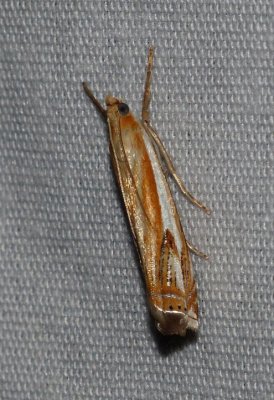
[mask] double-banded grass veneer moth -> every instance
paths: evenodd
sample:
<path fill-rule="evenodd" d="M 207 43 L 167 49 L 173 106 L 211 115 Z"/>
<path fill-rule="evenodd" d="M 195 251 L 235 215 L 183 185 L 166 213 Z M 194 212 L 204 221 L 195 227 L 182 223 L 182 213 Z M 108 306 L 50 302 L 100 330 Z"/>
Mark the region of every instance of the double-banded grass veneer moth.
<path fill-rule="evenodd" d="M 157 133 L 150 123 L 149 105 L 151 96 L 150 89 L 154 51 L 151 47 L 149 51 L 142 108 L 142 117 L 139 121 L 131 111 L 127 104 L 115 97 L 107 96 L 105 100 L 107 108 L 105 109 L 94 96 L 86 82 L 83 83 L 84 90 L 94 104 L 106 119 L 109 129 L 111 160 L 122 195 L 133 236 L 139 255 L 146 285 L 149 307 L 157 328 L 161 333 L 169 335 L 174 334 L 184 336 L 187 330 L 197 331 L 198 325 L 198 307 L 196 283 L 193 274 L 190 251 L 204 258 L 208 257 L 195 248 L 186 240 L 175 203 L 163 167 L 163 163 L 176 182 L 184 196 L 193 204 L 209 214 L 210 210 L 195 198 L 187 189 L 177 174 L 169 156 Z"/>

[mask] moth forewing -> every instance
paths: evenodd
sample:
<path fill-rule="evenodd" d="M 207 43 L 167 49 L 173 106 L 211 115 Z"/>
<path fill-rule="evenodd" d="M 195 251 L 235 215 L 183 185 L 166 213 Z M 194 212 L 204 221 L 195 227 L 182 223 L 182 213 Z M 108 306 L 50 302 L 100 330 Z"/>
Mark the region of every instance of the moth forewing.
<path fill-rule="evenodd" d="M 186 241 L 177 210 L 160 161 L 162 155 L 170 172 L 178 184 L 183 194 L 194 204 L 205 211 L 210 211 L 191 194 L 177 175 L 172 163 L 164 147 L 157 134 L 150 125 L 149 118 L 150 87 L 153 55 L 153 49 L 150 48 L 142 112 L 142 121 L 137 120 L 127 105 L 115 97 L 107 96 L 106 100 L 107 110 L 102 107 L 86 84 L 84 84 L 84 89 L 99 111 L 107 117 L 110 139 L 110 154 L 118 185 L 121 191 L 130 225 L 138 251 L 146 284 L 149 306 L 157 328 L 162 334 L 175 334 L 184 336 L 188 329 L 196 331 L 198 327 L 198 309 L 196 283 L 193 277 L 192 266 L 189 249 L 198 254 L 202 254 Z"/>
<path fill-rule="evenodd" d="M 141 123 L 129 112 L 125 115 L 120 115 L 118 107 L 121 103 L 118 99 L 117 102 L 108 106 L 108 119 L 112 160 L 118 183 L 121 190 L 130 224 L 139 252 L 147 288 L 149 305 L 157 324 L 157 328 L 164 334 L 175 334 L 184 335 L 187 328 L 196 329 L 198 325 L 192 321 L 197 321 L 197 303 L 193 298 L 191 304 L 188 299 L 196 292 L 195 283 L 192 276 L 190 257 L 178 214 L 158 156 L 151 139 Z"/>

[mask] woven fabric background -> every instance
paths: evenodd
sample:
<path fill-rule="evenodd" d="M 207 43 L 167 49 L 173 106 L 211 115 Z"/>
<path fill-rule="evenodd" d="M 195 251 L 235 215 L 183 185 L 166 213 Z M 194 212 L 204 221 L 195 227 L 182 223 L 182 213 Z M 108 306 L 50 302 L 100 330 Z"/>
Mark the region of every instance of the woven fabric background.
<path fill-rule="evenodd" d="M 274 0 L 176 0 L 124 1 L 120 0 L 34 1 L 10 0 L 0 2 L 0 90 L 0 169 L 0 257 L 0 400 L 75 399 L 150 399 L 247 399 L 274 400 L 273 359 L 274 355 L 273 278 L 273 212 L 274 52 Z M 179 173 L 194 194 L 212 208 L 213 214 L 209 218 L 188 203 L 172 183 L 174 194 L 188 239 L 211 256 L 209 263 L 192 257 L 199 289 L 200 327 L 197 338 L 163 338 L 155 331 L 147 309 L 144 287 L 135 250 L 110 164 L 107 126 L 81 90 L 81 82 L 87 79 L 100 100 L 108 93 L 122 97 L 139 116 L 144 80 L 148 44 L 154 44 L 156 49 L 153 79 L 152 120 L 172 157 Z"/>

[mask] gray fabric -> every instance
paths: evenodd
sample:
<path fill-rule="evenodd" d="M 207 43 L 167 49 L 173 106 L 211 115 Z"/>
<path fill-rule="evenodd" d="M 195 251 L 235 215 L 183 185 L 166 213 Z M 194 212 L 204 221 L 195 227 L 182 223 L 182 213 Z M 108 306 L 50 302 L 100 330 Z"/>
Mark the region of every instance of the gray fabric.
<path fill-rule="evenodd" d="M 1 155 L 0 284 L 0 400 L 48 399 L 273 399 L 273 168 L 274 88 L 274 5 L 272 0 L 205 0 L 97 1 L 80 0 L 67 2 L 10 0 L 0 2 L 1 89 L 0 142 Z M 144 287 L 134 247 L 109 160 L 107 126 L 82 92 L 81 81 L 87 79 L 101 101 L 108 92 L 124 98 L 139 116 L 148 46 L 151 42 L 157 47 L 153 80 L 152 120 L 171 155 L 179 173 L 193 193 L 214 210 L 210 218 L 190 205 L 172 185 L 187 237 L 196 245 L 210 254 L 209 263 L 192 257 L 199 287 L 200 327 L 198 338 L 163 338 L 155 332 L 147 308 Z"/>

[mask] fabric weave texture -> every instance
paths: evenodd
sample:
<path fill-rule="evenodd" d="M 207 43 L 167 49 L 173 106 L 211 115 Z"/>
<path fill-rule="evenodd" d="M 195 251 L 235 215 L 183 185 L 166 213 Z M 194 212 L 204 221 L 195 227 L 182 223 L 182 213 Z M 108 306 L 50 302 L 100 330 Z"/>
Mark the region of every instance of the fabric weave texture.
<path fill-rule="evenodd" d="M 216 399 L 274 400 L 273 234 L 274 198 L 273 174 L 274 90 L 274 4 L 272 0 L 162 0 L 124 1 L 120 0 L 34 1 L 11 0 L 0 2 L 0 261 L 0 400 L 77 399 L 145 400 L 191 399 L 195 400 Z M 199 293 L 200 319 L 199 333 L 196 338 L 163 337 L 156 333 L 147 308 L 144 285 L 138 259 L 110 163 L 107 126 L 82 91 L 81 82 L 86 79 L 101 102 L 108 93 L 121 98 L 140 116 L 148 46 L 155 45 L 155 65 L 152 82 L 151 119 L 173 160 L 179 174 L 193 193 L 214 211 L 210 218 L 188 203 L 170 182 L 187 237 L 192 243 L 211 256 L 208 262 L 192 257 Z"/>

